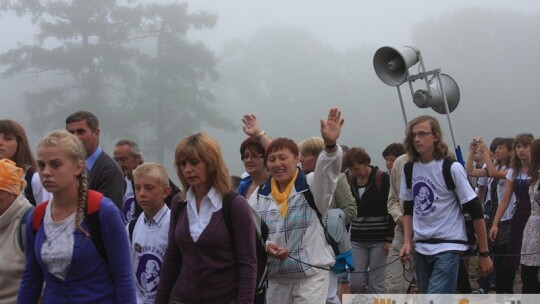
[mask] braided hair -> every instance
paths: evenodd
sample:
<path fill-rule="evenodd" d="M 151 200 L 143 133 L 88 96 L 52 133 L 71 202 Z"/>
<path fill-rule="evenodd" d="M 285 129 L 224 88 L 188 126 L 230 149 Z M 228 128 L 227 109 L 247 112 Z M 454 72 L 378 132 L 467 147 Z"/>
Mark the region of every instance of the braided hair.
<path fill-rule="evenodd" d="M 86 151 L 83 144 L 81 142 L 76 136 L 64 130 L 56 130 L 51 132 L 38 142 L 37 147 L 58 147 L 64 151 L 72 161 L 77 162 L 81 161 L 84 163 L 86 156 Z M 84 219 L 88 195 L 88 190 L 86 174 L 86 170 L 84 166 L 81 172 L 77 177 L 78 187 L 78 199 L 75 217 L 75 224 L 77 229 L 82 232 L 85 236 L 89 237 L 91 235 L 81 226 Z"/>

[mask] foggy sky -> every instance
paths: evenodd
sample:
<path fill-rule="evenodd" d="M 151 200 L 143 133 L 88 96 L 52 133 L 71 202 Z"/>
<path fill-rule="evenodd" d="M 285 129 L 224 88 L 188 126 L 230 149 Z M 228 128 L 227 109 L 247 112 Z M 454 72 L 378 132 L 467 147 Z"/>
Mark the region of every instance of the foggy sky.
<path fill-rule="evenodd" d="M 372 47 L 374 53 L 379 46 L 390 45 L 398 48 L 411 44 L 412 29 L 426 21 L 439 18 L 464 7 L 484 7 L 519 12 L 525 14 L 538 14 L 540 10 L 540 1 L 512 1 L 496 0 L 474 1 L 461 0 L 453 1 L 318 1 L 308 0 L 296 1 L 274 0 L 270 1 L 238 0 L 227 1 L 213 0 L 188 0 L 190 12 L 202 10 L 219 15 L 215 28 L 189 31 L 189 39 L 203 42 L 213 50 L 218 58 L 225 43 L 234 39 L 248 39 L 263 27 L 279 26 L 304 29 L 311 33 L 315 38 L 341 52 L 364 46 Z M 525 114 L 529 117 L 540 117 L 539 99 L 533 100 L 520 97 L 523 92 L 515 92 L 516 99 L 504 104 L 493 104 L 492 111 L 477 112 L 471 105 L 474 101 L 467 99 L 467 85 L 460 83 L 460 79 L 452 74 L 453 67 L 430 60 L 430 53 L 422 52 L 427 69 L 441 68 L 455 78 L 462 89 L 462 100 L 456 111 L 451 114 L 456 139 L 467 157 L 468 142 L 472 136 L 481 135 L 489 140 L 495 136 L 511 136 L 524 131 L 540 136 L 538 119 L 520 119 Z M 377 81 L 370 93 L 379 94 L 380 98 L 368 101 L 364 100 L 353 105 L 343 104 L 338 100 L 329 100 L 326 109 L 335 106 L 351 110 L 343 114 L 346 120 L 341 141 L 350 146 L 364 146 L 370 154 L 373 163 L 384 168 L 381 152 L 388 143 L 402 140 L 404 125 L 395 88 L 382 84 L 373 72 L 371 77 Z M 223 107 L 223 111 L 239 125 L 238 133 L 226 133 L 209 128 L 204 129 L 219 140 L 231 173 L 239 175 L 243 170 L 238 151 L 241 142 L 245 137 L 240 128 L 240 120 L 243 113 L 254 113 L 260 117 L 265 130 L 273 137 L 286 136 L 298 141 L 308 136 L 319 135 L 318 120 L 327 114 L 323 111 L 317 116 L 302 117 L 302 123 L 313 125 L 313 132 L 298 134 L 291 127 L 288 134 L 280 134 L 282 129 L 278 126 L 292 123 L 279 120 L 279 113 L 258 113 L 256 107 L 231 108 L 231 104 L 218 103 L 216 107 Z M 18 42 L 29 43 L 33 42 L 31 26 L 10 14 L 0 13 L 0 26 L 3 30 L 0 45 L 0 52 L 16 47 Z M 2 93 L 0 104 L 2 117 L 18 120 L 24 125 L 28 117 L 20 106 L 20 92 L 10 91 L 10 80 L 1 79 L 0 86 Z M 446 141 L 452 146 L 446 115 L 438 115 L 429 109 L 419 109 L 405 96 L 407 115 L 410 119 L 419 114 L 435 115 L 444 127 Z M 368 106 L 373 116 L 380 117 L 381 126 L 367 126 L 355 118 L 366 108 L 365 102 L 375 103 Z M 373 71 L 371 59 L 355 63 Z M 538 29 L 531 29 L 530 39 L 539 39 Z M 166 164 L 170 175 L 175 176 L 171 168 L 172 158 L 170 155 Z M 508 78 L 519 83 L 521 75 L 517 73 Z M 105 150 L 112 154 L 112 143 L 104 143 Z M 30 138 L 35 141 L 44 134 L 31 133 Z M 495 115 L 502 108 L 509 109 L 506 115 Z M 62 126 L 64 117 L 58 117 L 58 126 Z M 401 89 L 406 93 L 407 87 Z M 539 87 L 531 87 L 532 91 Z"/>

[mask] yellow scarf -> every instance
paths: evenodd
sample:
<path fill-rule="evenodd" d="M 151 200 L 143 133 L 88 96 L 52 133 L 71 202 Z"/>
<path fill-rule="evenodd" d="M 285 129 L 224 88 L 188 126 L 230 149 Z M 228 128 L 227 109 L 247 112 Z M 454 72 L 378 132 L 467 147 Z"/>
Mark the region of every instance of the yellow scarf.
<path fill-rule="evenodd" d="M 285 217 L 287 212 L 288 206 L 287 202 L 291 191 L 295 183 L 298 173 L 298 168 L 294 176 L 287 186 L 283 192 L 280 192 L 277 183 L 273 177 L 271 180 L 271 192 L 273 197 L 277 204 L 281 214 L 283 218 Z"/>

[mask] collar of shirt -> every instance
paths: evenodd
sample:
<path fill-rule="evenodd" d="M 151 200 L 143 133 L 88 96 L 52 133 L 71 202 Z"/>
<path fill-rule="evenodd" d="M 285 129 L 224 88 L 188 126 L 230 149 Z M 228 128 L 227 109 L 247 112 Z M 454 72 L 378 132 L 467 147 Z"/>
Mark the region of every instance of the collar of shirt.
<path fill-rule="evenodd" d="M 164 204 L 163 206 L 153 218 L 149 218 L 143 213 L 144 224 L 148 227 L 159 226 L 162 224 L 168 209 L 169 209 L 167 205 Z"/>
<path fill-rule="evenodd" d="M 221 196 L 213 186 L 202 200 L 201 205 L 205 200 L 209 200 L 210 204 L 212 205 L 213 211 L 214 212 L 220 210 L 222 207 L 222 198 Z M 193 192 L 193 189 L 190 187 L 186 195 L 186 199 L 189 205 L 193 205 L 194 209 L 195 211 L 196 209 L 195 202 L 196 201 L 195 196 Z"/>
<path fill-rule="evenodd" d="M 88 157 L 85 161 L 86 169 L 87 167 L 88 172 L 91 171 L 97 159 L 101 154 L 102 153 L 102 149 L 100 145 L 99 144 L 96 150 L 95 150 L 93 154 Z"/>
<path fill-rule="evenodd" d="M 222 208 L 222 197 L 213 186 L 208 193 L 202 199 L 198 210 L 197 212 L 196 200 L 192 188 L 189 189 L 186 196 L 188 206 L 187 207 L 187 211 L 190 233 L 194 242 L 196 242 L 210 221 L 213 214 Z"/>

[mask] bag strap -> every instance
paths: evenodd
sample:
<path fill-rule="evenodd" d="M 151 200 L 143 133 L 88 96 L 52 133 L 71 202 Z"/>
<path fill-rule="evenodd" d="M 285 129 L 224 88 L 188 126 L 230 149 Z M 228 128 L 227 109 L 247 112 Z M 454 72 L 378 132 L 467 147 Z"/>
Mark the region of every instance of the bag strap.
<path fill-rule="evenodd" d="M 404 168 L 404 175 L 407 189 L 411 189 L 412 187 L 412 172 L 414 163 L 409 161 L 410 162 L 405 163 Z"/>
<path fill-rule="evenodd" d="M 382 187 L 382 176 L 384 173 L 383 171 L 377 168 L 376 170 L 377 170 L 375 174 L 375 185 L 377 190 L 380 191 L 381 191 Z"/>
<path fill-rule="evenodd" d="M 444 158 L 443 163 L 443 175 L 447 189 L 455 192 L 456 186 L 451 173 L 451 166 L 456 161 L 452 159 L 447 157 L 448 158 Z"/>
<path fill-rule="evenodd" d="M 133 240 L 133 234 L 136 223 L 138 219 L 139 218 L 134 218 L 136 219 L 131 220 L 128 225 L 129 239 L 131 243 Z"/>
<path fill-rule="evenodd" d="M 96 249 L 103 258 L 108 265 L 108 259 L 105 246 L 103 241 L 101 225 L 99 213 L 100 207 L 100 203 L 103 197 L 102 193 L 92 190 L 88 190 L 87 208 L 85 216 L 86 221 L 90 231 L 91 238 L 93 242 Z"/>
<path fill-rule="evenodd" d="M 30 203 L 34 206 L 36 206 L 36 202 L 34 196 L 32 185 L 32 179 L 36 171 L 34 167 L 29 167 L 26 172 L 25 175 L 26 186 L 24 190 L 25 196 Z"/>
<path fill-rule="evenodd" d="M 238 194 L 236 191 L 231 191 L 223 196 L 222 207 L 222 212 L 224 221 L 227 228 L 234 242 L 234 238 L 231 212 L 232 205 L 235 198 Z"/>
<path fill-rule="evenodd" d="M 33 211 L 35 207 L 33 206 L 29 206 L 25 211 L 22 215 L 22 216 L 19 222 L 18 229 L 18 243 L 20 248 L 22 252 L 25 252 L 26 244 L 26 233 L 27 219 L 29 214 Z"/>
<path fill-rule="evenodd" d="M 307 190 L 303 192 L 303 194 L 307 201 L 309 205 L 316 213 L 320 223 L 324 231 L 325 237 L 328 243 L 332 248 L 335 253 L 340 251 L 339 250 L 339 245 L 332 237 L 329 233 L 328 234 L 327 228 L 322 218 L 322 215 L 318 209 L 315 203 L 315 201 L 312 193 L 309 188 Z"/>

